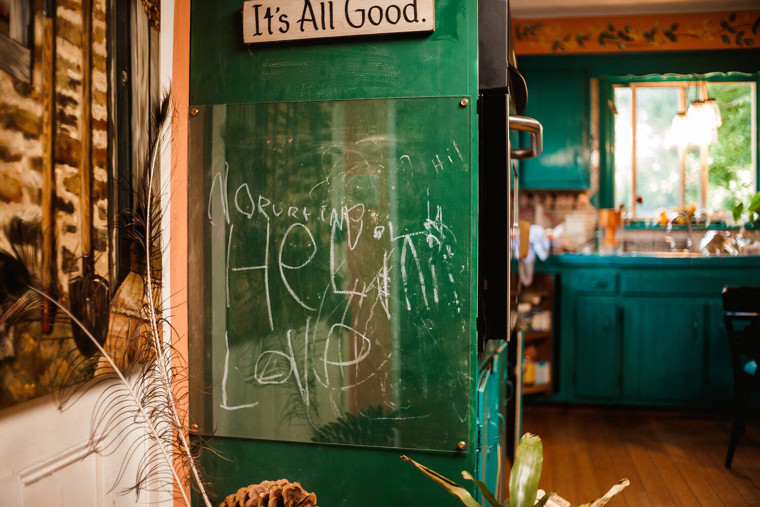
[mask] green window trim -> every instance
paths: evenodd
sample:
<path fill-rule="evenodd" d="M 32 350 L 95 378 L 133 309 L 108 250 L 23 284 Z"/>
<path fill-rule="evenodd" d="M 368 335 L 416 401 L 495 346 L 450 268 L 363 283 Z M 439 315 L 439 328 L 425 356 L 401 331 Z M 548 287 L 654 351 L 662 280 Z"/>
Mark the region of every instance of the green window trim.
<path fill-rule="evenodd" d="M 599 183 L 598 206 L 602 208 L 615 208 L 614 193 L 614 114 L 610 106 L 613 102 L 613 89 L 615 85 L 635 83 L 676 82 L 704 80 L 708 82 L 755 82 L 755 100 L 756 108 L 760 101 L 760 72 L 751 73 L 739 72 L 714 72 L 705 74 L 651 74 L 640 76 L 631 75 L 621 76 L 602 76 L 598 78 L 599 94 L 598 105 L 599 117 Z M 760 190 L 760 144 L 756 141 L 754 146 L 755 164 L 755 177 L 756 185 Z M 760 116 L 756 111 L 754 118 L 756 131 L 760 132 Z"/>

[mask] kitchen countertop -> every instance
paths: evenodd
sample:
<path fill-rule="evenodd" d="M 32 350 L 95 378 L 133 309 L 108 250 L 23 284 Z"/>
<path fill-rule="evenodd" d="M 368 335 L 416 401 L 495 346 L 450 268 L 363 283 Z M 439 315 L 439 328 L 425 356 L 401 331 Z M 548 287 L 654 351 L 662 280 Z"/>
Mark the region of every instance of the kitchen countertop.
<path fill-rule="evenodd" d="M 639 267 L 668 269 L 673 268 L 698 268 L 743 267 L 760 269 L 760 256 L 714 256 L 690 255 L 666 252 L 631 252 L 619 254 L 607 255 L 595 253 L 586 254 L 576 253 L 564 253 L 550 256 L 545 262 L 537 261 L 536 268 L 542 271 L 554 268 L 591 266 L 596 267 Z"/>

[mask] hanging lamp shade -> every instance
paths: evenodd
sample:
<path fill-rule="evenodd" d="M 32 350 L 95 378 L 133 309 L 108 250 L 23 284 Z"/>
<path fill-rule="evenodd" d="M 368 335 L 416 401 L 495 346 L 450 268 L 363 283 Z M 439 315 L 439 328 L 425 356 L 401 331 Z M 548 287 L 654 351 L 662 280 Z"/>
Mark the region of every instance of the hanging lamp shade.
<path fill-rule="evenodd" d="M 722 121 L 720 109 L 718 104 L 716 100 L 709 97 L 703 104 L 706 109 L 710 111 L 711 119 L 713 124 L 716 129 L 722 125 Z"/>
<path fill-rule="evenodd" d="M 690 124 L 686 112 L 679 112 L 674 117 L 670 127 L 666 134 L 665 141 L 665 145 L 671 147 L 684 147 L 689 144 L 690 128 Z"/>
<path fill-rule="evenodd" d="M 687 113 L 688 128 L 690 132 L 690 143 L 695 145 L 702 146 L 715 143 L 717 142 L 717 129 L 722 123 L 719 108 L 715 100 L 710 100 L 706 101 L 696 101 L 691 103 L 688 108 Z"/>

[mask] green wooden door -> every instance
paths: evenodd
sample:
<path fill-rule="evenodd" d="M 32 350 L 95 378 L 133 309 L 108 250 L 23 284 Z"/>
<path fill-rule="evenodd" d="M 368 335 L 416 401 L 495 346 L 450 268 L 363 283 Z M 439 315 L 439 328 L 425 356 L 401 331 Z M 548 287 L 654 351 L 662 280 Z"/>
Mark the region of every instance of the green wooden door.
<path fill-rule="evenodd" d="M 437 0 L 434 33 L 265 44 L 246 47 L 242 42 L 240 0 L 192 1 L 190 96 L 191 114 L 191 224 L 203 234 L 191 234 L 190 271 L 195 280 L 223 280 L 190 293 L 191 373 L 213 394 L 192 398 L 191 415 L 204 435 L 220 429 L 209 444 L 221 454 L 205 453 L 202 460 L 219 500 L 245 485 L 286 477 L 317 493 L 320 506 L 445 505 L 447 494 L 398 457 L 403 453 L 452 478 L 464 470 L 475 471 L 477 443 L 474 396 L 477 373 L 476 349 L 478 134 L 477 130 L 478 60 L 477 1 Z M 453 252 L 465 260 L 464 285 L 448 293 L 452 301 L 447 314 L 456 327 L 427 311 L 449 303 L 430 280 L 446 283 L 449 274 L 421 257 L 421 248 L 440 247 L 441 258 L 450 263 Z M 309 439 L 314 429 L 340 431 L 354 423 L 361 427 L 382 408 L 375 422 L 390 428 L 390 444 Z M 408 399 L 422 400 L 409 386 L 417 385 L 443 418 L 425 412 L 396 415 L 409 408 Z M 290 393 L 275 393 L 265 401 L 277 411 L 264 413 L 248 391 L 263 387 L 270 391 L 290 386 Z M 448 220 L 457 215 L 464 227 L 456 233 L 457 251 L 449 251 L 437 235 L 450 233 Z M 378 394 L 371 404 L 358 404 L 342 381 Z M 450 369 L 437 360 L 448 345 L 459 347 Z M 306 267 L 328 266 L 319 292 L 316 275 L 306 277 Z M 389 255 L 361 243 L 399 242 Z M 403 222 L 409 206 L 423 206 L 417 221 Z M 353 326 L 363 314 L 366 322 L 385 319 L 383 325 Z M 457 432 L 435 426 L 446 419 L 457 422 Z M 459 379 L 455 396 L 440 378 Z M 437 178 L 448 195 L 434 203 Z M 398 284 L 418 282 L 425 289 L 404 291 Z M 409 185 L 426 175 L 431 176 L 413 191 Z M 250 242 L 231 246 L 234 233 Z M 429 367 L 405 368 L 412 358 Z M 370 351 L 385 353 L 369 366 Z M 314 354 L 317 336 L 322 336 L 322 353 Z M 394 433 L 395 424 L 409 425 L 409 431 Z M 310 314 L 297 325 L 293 316 L 305 312 Z M 342 303 L 329 306 L 323 293 Z M 385 224 L 369 222 L 377 217 L 389 217 Z M 235 424 L 215 424 L 217 416 Z M 371 259 L 380 264 L 368 274 Z M 419 302 L 426 310 L 413 314 Z M 443 120 L 427 116 L 441 112 Z"/>
<path fill-rule="evenodd" d="M 620 363 L 618 313 L 616 297 L 583 295 L 576 298 L 575 327 L 575 357 L 574 386 L 575 396 L 582 399 L 611 400 L 619 394 L 619 381 Z"/>
<path fill-rule="evenodd" d="M 658 297 L 621 299 L 623 323 L 622 334 L 622 396 L 629 401 L 645 401 L 649 403 L 679 403 L 700 402 L 704 393 L 704 377 L 706 354 L 705 346 L 707 330 L 705 316 L 707 308 L 703 299 L 694 300 Z"/>

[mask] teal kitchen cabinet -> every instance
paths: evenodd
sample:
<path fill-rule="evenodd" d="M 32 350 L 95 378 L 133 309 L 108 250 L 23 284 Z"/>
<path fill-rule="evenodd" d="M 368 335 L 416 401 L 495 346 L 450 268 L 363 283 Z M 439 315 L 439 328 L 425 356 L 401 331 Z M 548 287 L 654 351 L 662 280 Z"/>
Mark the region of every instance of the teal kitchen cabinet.
<path fill-rule="evenodd" d="M 574 355 L 574 391 L 576 396 L 585 399 L 607 401 L 613 400 L 619 395 L 619 367 L 620 355 L 617 301 L 615 297 L 588 295 L 580 295 L 576 300 L 575 325 L 576 345 Z"/>
<path fill-rule="evenodd" d="M 651 296 L 621 298 L 622 326 L 622 399 L 633 402 L 662 403 L 684 405 L 696 403 L 703 399 L 706 344 L 705 336 L 708 331 L 706 312 L 708 304 L 701 298 L 678 298 Z"/>
<path fill-rule="evenodd" d="M 730 351 L 728 345 L 728 340 L 722 312 L 722 303 L 720 299 L 712 299 L 707 301 L 708 331 L 706 336 L 707 342 L 707 354 L 708 358 L 706 376 L 705 395 L 708 401 L 716 404 L 725 403 L 725 399 L 731 399 L 733 392 L 733 374 Z M 759 281 L 752 283 L 760 283 Z"/>
<path fill-rule="evenodd" d="M 575 399 L 610 401 L 616 399 L 619 391 L 619 333 L 617 315 L 617 271 L 613 269 L 585 269 L 562 272 L 559 284 L 561 288 L 560 313 L 559 381 L 555 399 L 571 401 Z"/>
<path fill-rule="evenodd" d="M 714 408 L 728 406 L 733 396 L 733 382 L 730 356 L 722 316 L 721 291 L 725 285 L 760 285 L 760 258 L 712 258 L 668 259 L 571 255 L 552 257 L 540 270 L 555 274 L 560 280 L 559 334 L 555 354 L 559 357 L 558 388 L 551 400 L 559 402 L 673 406 Z"/>
<path fill-rule="evenodd" d="M 721 290 L 726 285 L 760 284 L 760 270 L 750 268 L 728 267 L 715 269 L 708 265 L 696 265 L 689 269 L 674 269 L 666 271 L 647 269 L 638 270 L 626 269 L 622 271 L 619 303 L 622 308 L 622 400 L 627 402 L 690 406 L 719 406 L 728 404 L 733 395 L 733 382 L 729 350 L 722 317 Z"/>
<path fill-rule="evenodd" d="M 529 91 L 529 97 L 525 115 L 535 118 L 543 125 L 543 152 L 540 157 L 522 161 L 520 165 L 520 189 L 584 189 L 589 187 L 589 156 L 588 143 L 589 121 L 589 81 L 587 72 L 573 69 L 533 70 L 527 68 L 524 72 Z M 527 139 L 523 139 L 521 144 L 528 145 Z"/>

